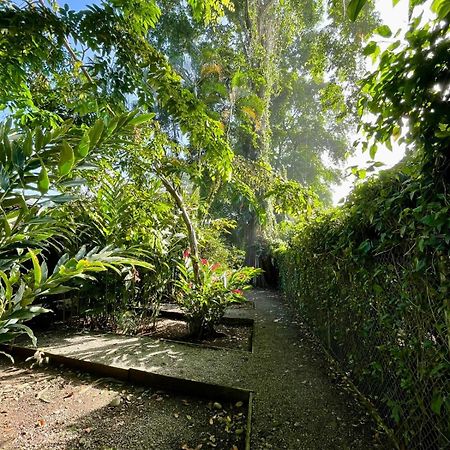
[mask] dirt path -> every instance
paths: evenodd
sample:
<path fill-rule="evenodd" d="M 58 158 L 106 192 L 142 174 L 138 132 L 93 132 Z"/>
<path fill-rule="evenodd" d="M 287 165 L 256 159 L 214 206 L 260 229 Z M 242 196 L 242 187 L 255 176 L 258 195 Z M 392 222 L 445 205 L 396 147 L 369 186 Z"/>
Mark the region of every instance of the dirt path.
<path fill-rule="evenodd" d="M 253 421 L 253 448 L 258 450 L 266 448 L 295 450 L 299 449 L 368 449 L 376 446 L 372 438 L 371 422 L 364 410 L 342 386 L 333 381 L 327 361 L 308 336 L 301 324 L 292 319 L 292 315 L 277 293 L 266 291 L 255 291 L 250 295 L 256 304 L 255 315 L 254 355 L 252 363 L 248 365 L 247 378 L 256 392 Z"/>
<path fill-rule="evenodd" d="M 37 369 L 29 369 L 30 363 L 17 363 L 13 368 L 3 358 L 0 362 L 0 449 L 5 450 L 158 450 L 166 449 L 189 450 L 216 448 L 235 450 L 243 447 L 246 417 L 243 403 L 215 403 L 197 398 L 136 386 L 117 380 L 70 371 L 66 368 L 44 367 Z"/>
<path fill-rule="evenodd" d="M 233 313 L 255 319 L 254 342 L 254 352 L 206 349 L 147 338 L 104 335 L 82 334 L 66 336 L 39 336 L 39 344 L 42 349 L 65 355 L 127 368 L 143 368 L 159 373 L 254 390 L 255 394 L 252 428 L 252 450 L 262 450 L 267 448 L 296 450 L 305 449 L 362 449 L 377 448 L 372 436 L 372 424 L 363 408 L 355 401 L 342 384 L 332 379 L 326 359 L 316 347 L 300 323 L 292 319 L 292 314 L 276 292 L 256 290 L 248 295 L 255 303 L 255 308 L 238 310 Z"/>

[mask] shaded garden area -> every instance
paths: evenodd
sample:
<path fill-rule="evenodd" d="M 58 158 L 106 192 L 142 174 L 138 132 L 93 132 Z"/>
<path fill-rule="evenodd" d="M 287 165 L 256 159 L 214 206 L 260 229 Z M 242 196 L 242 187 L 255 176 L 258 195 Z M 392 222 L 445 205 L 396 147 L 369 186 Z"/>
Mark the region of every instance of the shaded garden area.
<path fill-rule="evenodd" d="M 134 0 L 72 1 L 63 6 L 45 0 L 2 1 L 0 9 L 0 448 L 39 448 L 278 449 L 353 448 L 442 449 L 450 447 L 449 281 L 450 277 L 450 106 L 450 8 L 447 0 L 400 0 L 408 9 L 407 22 L 394 31 L 383 22 L 378 5 L 368 0 L 332 1 Z M 348 176 L 354 189 L 340 206 L 331 206 L 333 185 Z M 377 154 L 386 150 L 406 153 L 397 165 L 384 171 Z M 342 170 L 343 161 L 360 153 L 369 160 Z"/>

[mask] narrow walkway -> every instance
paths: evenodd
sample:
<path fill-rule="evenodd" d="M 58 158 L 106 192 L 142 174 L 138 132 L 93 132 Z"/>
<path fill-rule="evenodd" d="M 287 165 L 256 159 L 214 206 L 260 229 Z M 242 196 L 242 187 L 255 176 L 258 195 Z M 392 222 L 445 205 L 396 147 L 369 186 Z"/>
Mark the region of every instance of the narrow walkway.
<path fill-rule="evenodd" d="M 239 314 L 255 318 L 254 343 L 254 352 L 206 349 L 143 337 L 127 337 L 102 334 L 46 335 L 39 336 L 39 345 L 42 350 L 125 368 L 140 368 L 159 373 L 254 390 L 255 394 L 252 428 L 252 450 L 263 450 L 268 448 L 296 450 L 307 449 L 367 449 L 376 447 L 371 436 L 371 423 L 367 415 L 347 391 L 330 377 L 326 360 L 307 337 L 301 325 L 292 319 L 288 309 L 278 294 L 270 291 L 256 290 L 249 294 L 249 298 L 255 302 L 255 309 L 239 310 Z"/>

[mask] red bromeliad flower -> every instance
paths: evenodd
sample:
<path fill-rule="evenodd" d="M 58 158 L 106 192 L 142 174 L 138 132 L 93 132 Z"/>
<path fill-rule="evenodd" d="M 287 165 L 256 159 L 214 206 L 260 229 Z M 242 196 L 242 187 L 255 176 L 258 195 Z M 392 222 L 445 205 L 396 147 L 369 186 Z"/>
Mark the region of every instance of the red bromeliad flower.
<path fill-rule="evenodd" d="M 242 295 L 243 293 L 243 291 L 239 289 L 235 289 L 231 291 L 233 294 Z"/>
<path fill-rule="evenodd" d="M 203 265 L 208 265 L 208 260 L 204 258 L 203 259 L 202 257 L 201 262 Z"/>
<path fill-rule="evenodd" d="M 211 267 L 211 271 L 215 271 L 216 270 L 220 267 L 220 263 L 216 263 Z"/>
<path fill-rule="evenodd" d="M 188 249 L 184 250 L 183 254 L 183 258 L 186 259 L 190 257 L 190 251 L 191 250 Z"/>

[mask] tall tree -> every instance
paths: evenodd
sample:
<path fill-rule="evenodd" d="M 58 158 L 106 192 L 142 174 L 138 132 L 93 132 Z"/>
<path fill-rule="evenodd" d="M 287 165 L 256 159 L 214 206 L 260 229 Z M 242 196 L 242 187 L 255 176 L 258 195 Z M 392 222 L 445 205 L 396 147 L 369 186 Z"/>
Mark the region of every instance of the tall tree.
<path fill-rule="evenodd" d="M 230 204 L 230 186 L 223 187 L 220 207 L 223 214 L 224 203 L 229 205 L 228 212 L 240 222 L 236 238 L 247 250 L 247 263 L 258 264 L 256 244 L 259 238 L 269 235 L 274 222 L 272 203 L 266 193 L 274 191 L 267 184 L 267 176 L 251 177 L 247 166 L 250 162 L 256 172 L 298 181 L 305 185 L 312 185 L 327 199 L 327 184 L 338 177 L 338 173 L 327 168 L 323 161 L 324 155 L 337 162 L 347 151 L 347 133 L 350 127 L 349 117 L 355 112 L 354 97 L 357 73 L 362 70 L 361 41 L 364 35 L 374 27 L 376 22 L 370 9 L 353 25 L 344 17 L 341 4 L 337 2 L 258 0 L 250 0 L 236 3 L 234 11 L 228 11 L 225 19 L 209 28 L 199 27 L 186 11 L 179 11 L 173 1 L 167 0 L 163 5 L 174 12 L 162 20 L 160 32 L 150 37 L 156 46 L 164 50 L 183 77 L 186 83 L 213 111 L 212 116 L 222 122 L 227 136 L 234 150 L 243 157 L 234 159 L 235 177 L 233 188 L 238 191 Z"/>

